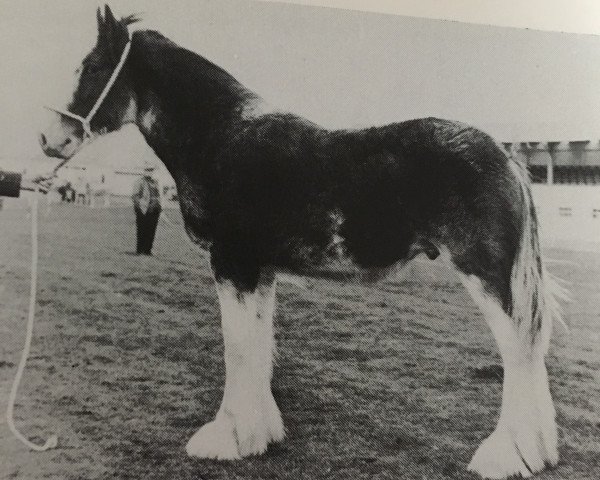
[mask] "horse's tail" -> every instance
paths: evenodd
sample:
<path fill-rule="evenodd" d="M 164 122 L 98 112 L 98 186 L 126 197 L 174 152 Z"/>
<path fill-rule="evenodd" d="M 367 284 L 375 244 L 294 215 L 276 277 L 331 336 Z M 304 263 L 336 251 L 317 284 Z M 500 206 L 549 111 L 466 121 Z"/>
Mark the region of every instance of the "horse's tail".
<path fill-rule="evenodd" d="M 539 238 L 537 216 L 532 197 L 528 172 L 525 166 L 515 158 L 509 158 L 509 165 L 519 184 L 523 201 L 523 212 L 521 226 L 521 239 L 512 269 L 511 282 L 511 316 L 515 321 L 521 337 L 530 339 L 532 344 L 538 346 L 543 349 L 544 354 L 548 349 L 553 323 L 557 321 L 566 326 L 562 318 L 562 310 L 558 300 L 568 298 L 568 293 L 546 269 L 542 257 Z"/>

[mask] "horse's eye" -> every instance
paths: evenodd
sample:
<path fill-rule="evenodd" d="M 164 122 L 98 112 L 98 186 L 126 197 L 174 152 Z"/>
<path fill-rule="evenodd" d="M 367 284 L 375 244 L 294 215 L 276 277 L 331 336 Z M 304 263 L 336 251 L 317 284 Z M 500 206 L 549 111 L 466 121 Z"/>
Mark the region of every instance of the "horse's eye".
<path fill-rule="evenodd" d="M 98 65 L 94 64 L 89 64 L 85 66 L 83 70 L 83 74 L 87 74 L 90 75 L 97 73 L 99 70 L 100 72 L 100 67 Z"/>

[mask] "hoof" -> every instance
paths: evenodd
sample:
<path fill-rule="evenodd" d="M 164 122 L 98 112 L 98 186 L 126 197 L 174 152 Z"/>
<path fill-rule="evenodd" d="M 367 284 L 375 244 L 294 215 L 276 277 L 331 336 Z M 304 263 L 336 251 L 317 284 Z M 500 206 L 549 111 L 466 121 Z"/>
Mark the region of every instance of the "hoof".
<path fill-rule="evenodd" d="M 506 428 L 499 426 L 479 447 L 468 466 L 468 470 L 478 474 L 482 477 L 488 479 L 505 479 L 514 475 L 520 475 L 525 479 L 542 470 L 548 465 L 555 465 L 559 459 L 555 443 L 545 444 L 543 435 L 534 431 L 524 432 L 520 435 L 511 432 Z"/>
<path fill-rule="evenodd" d="M 279 409 L 275 402 L 275 400 L 271 397 L 267 410 L 268 438 L 268 442 L 279 442 L 283 440 L 285 436 L 285 430 L 284 426 Z"/>
<path fill-rule="evenodd" d="M 204 458 L 210 458 L 222 460 L 232 460 L 241 458 L 239 451 L 234 427 L 232 423 L 229 419 L 221 417 L 211 422 L 206 424 L 197 431 L 188 442 L 186 446 L 186 451 L 189 456 Z"/>
<path fill-rule="evenodd" d="M 281 441 L 286 436 L 280 413 L 273 399 L 263 415 L 257 417 L 252 415 L 235 417 L 222 411 L 218 413 L 214 421 L 208 423 L 198 430 L 188 442 L 186 449 L 188 455 L 201 458 L 210 458 L 222 460 L 233 460 L 252 455 L 259 455 L 266 451 L 269 443 Z"/>

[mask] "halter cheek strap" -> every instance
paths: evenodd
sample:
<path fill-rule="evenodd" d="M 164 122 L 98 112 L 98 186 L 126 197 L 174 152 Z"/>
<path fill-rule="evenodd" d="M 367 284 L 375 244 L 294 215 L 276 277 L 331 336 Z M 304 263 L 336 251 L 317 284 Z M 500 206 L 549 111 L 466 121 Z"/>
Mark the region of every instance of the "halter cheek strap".
<path fill-rule="evenodd" d="M 125 63 L 131 48 L 131 40 L 129 40 L 126 45 L 123 51 L 120 59 L 108 82 L 85 119 L 81 116 L 68 111 L 48 106 L 44 106 L 46 109 L 79 121 L 82 125 L 85 137 L 90 138 L 92 137 L 91 122 L 103 102 L 114 84 Z"/>

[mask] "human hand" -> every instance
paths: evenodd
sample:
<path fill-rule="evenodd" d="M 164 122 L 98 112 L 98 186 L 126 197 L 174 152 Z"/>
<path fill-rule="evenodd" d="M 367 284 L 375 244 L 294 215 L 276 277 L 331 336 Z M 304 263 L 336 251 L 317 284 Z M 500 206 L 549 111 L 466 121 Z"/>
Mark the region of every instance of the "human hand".
<path fill-rule="evenodd" d="M 36 178 L 35 180 L 27 177 L 23 177 L 21 181 L 21 190 L 34 191 L 39 191 L 43 193 L 47 193 L 49 191 L 52 181 L 48 179 L 44 179 Z"/>
<path fill-rule="evenodd" d="M 56 176 L 56 168 L 51 168 L 47 161 L 38 161 L 31 165 L 27 172 L 23 176 L 21 182 L 21 190 L 27 190 L 40 191 L 44 193 L 47 193 L 51 187 L 53 181 Z M 55 162 L 52 162 L 53 167 Z"/>

